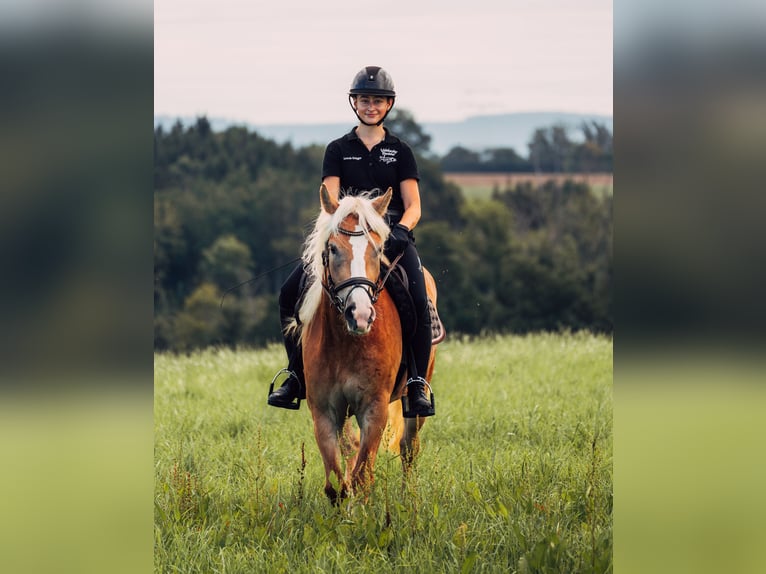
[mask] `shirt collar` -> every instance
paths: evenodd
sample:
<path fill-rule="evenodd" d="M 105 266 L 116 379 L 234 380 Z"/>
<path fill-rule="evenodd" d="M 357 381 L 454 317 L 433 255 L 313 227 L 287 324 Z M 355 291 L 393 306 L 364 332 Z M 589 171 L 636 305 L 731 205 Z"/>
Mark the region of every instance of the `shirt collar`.
<path fill-rule="evenodd" d="M 394 137 L 385 126 L 384 128 L 385 136 L 382 143 L 391 144 L 395 143 L 397 139 L 395 135 Z M 356 132 L 356 125 L 346 134 L 345 138 L 349 141 L 357 140 L 361 141 Z"/>

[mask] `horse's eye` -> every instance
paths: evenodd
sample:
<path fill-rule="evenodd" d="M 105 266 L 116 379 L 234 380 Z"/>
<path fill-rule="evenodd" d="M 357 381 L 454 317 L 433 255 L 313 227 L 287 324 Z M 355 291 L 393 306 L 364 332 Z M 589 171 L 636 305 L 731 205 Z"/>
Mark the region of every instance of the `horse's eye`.
<path fill-rule="evenodd" d="M 329 250 L 332 255 L 337 255 L 338 251 L 338 249 L 336 245 L 332 244 L 329 245 Z"/>

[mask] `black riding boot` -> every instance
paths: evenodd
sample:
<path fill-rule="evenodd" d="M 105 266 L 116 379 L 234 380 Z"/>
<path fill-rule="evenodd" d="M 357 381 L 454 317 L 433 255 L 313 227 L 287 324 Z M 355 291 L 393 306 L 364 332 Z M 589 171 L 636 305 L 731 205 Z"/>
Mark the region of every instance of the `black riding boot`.
<path fill-rule="evenodd" d="M 418 325 L 411 344 L 416 373 L 410 377 L 407 383 L 407 394 L 406 401 L 403 401 L 403 414 L 404 418 L 426 417 L 435 415 L 435 407 L 434 396 L 428 381 L 424 378 L 427 372 L 431 349 L 432 334 L 431 329 L 430 314 L 426 311 L 425 316 L 421 315 L 418 321 Z M 430 401 L 426 393 L 426 386 L 430 393 Z"/>
<path fill-rule="evenodd" d="M 279 371 L 272 381 L 267 402 L 271 406 L 296 410 L 300 407 L 300 399 L 305 399 L 305 387 L 303 371 L 302 349 L 296 336 L 284 334 L 284 343 L 288 359 L 288 367 Z M 283 330 L 291 318 L 284 308 L 280 308 L 280 314 Z M 273 390 L 275 381 L 283 374 L 287 374 L 287 378 L 277 390 Z"/>

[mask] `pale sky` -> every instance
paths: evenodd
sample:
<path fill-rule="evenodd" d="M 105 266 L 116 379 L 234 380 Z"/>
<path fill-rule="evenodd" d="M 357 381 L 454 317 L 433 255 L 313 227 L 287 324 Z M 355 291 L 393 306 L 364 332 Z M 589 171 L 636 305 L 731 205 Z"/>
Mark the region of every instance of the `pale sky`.
<path fill-rule="evenodd" d="M 368 64 L 382 66 L 394 77 L 398 105 L 411 111 L 419 122 L 454 121 L 477 115 L 531 111 L 556 111 L 612 115 L 612 1 L 603 0 L 386 0 L 370 1 L 306 0 L 154 0 L 154 110 L 157 115 L 188 116 L 200 115 L 258 124 L 355 122 L 345 96 L 355 73 Z"/>

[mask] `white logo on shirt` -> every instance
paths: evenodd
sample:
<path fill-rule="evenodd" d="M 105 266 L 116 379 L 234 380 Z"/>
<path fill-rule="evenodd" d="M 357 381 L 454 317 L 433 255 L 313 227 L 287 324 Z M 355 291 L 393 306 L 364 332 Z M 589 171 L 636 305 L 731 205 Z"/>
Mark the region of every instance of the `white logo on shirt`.
<path fill-rule="evenodd" d="M 380 161 L 386 164 L 389 164 L 397 161 L 396 155 L 399 151 L 394 149 L 388 148 L 380 148 L 381 155 L 380 156 Z"/>
<path fill-rule="evenodd" d="M 345 156 L 342 158 L 345 162 L 345 160 L 356 160 L 358 161 L 362 159 L 362 157 L 360 156 Z"/>

